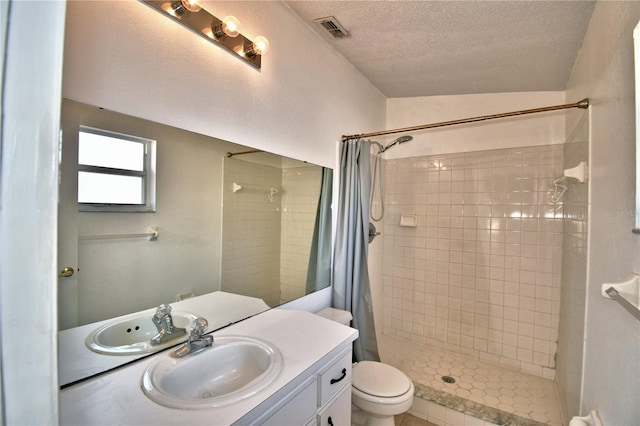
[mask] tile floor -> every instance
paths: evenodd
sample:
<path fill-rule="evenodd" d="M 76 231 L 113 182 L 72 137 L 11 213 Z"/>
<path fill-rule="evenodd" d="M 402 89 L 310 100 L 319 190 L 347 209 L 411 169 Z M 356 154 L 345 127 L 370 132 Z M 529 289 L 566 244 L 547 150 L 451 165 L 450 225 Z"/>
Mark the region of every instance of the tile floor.
<path fill-rule="evenodd" d="M 437 426 L 435 424 L 411 415 L 406 413 L 394 417 L 395 422 L 395 426 Z"/>
<path fill-rule="evenodd" d="M 381 357 L 383 361 L 400 369 L 413 380 L 417 390 L 424 389 L 424 394 L 432 393 L 444 396 L 443 400 L 465 401 L 457 407 L 471 415 L 474 410 L 484 413 L 491 413 L 490 417 L 501 417 L 501 413 L 508 413 L 519 418 L 519 423 L 543 424 L 553 426 L 562 426 L 562 421 L 559 406 L 553 381 L 519 372 L 478 360 L 432 348 L 419 345 L 408 342 L 385 337 L 380 344 Z M 447 375 L 455 378 L 455 383 L 445 383 L 441 378 Z"/>

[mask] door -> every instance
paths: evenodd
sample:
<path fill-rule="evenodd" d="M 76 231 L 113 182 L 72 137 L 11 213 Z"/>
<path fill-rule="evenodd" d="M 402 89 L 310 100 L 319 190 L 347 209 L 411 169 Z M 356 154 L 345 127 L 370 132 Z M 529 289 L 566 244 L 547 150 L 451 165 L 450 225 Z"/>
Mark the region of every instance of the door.
<path fill-rule="evenodd" d="M 65 101 L 62 105 L 62 123 L 60 147 L 60 168 L 59 191 L 58 228 L 58 311 L 59 330 L 78 326 L 78 230 L 77 221 L 78 217 L 77 198 L 78 183 L 77 178 L 78 144 L 78 136 L 79 128 L 65 119 Z"/>

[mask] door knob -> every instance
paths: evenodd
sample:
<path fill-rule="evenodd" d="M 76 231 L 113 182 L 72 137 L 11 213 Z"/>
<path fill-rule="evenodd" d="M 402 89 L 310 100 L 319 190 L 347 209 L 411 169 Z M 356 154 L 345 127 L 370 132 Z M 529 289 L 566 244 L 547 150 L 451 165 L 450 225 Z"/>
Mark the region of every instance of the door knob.
<path fill-rule="evenodd" d="M 64 267 L 61 271 L 59 275 L 59 277 L 71 277 L 74 273 L 75 272 L 73 268 L 71 267 Z"/>

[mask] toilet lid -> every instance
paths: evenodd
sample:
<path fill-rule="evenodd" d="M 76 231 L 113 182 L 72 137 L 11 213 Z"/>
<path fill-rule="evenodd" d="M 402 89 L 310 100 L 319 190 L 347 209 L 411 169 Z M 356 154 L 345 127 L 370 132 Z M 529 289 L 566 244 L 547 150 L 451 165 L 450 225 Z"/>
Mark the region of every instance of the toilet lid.
<path fill-rule="evenodd" d="M 399 370 L 389 365 L 383 363 L 370 361 L 362 361 L 353 366 L 352 373 L 352 386 L 360 391 L 374 396 L 385 397 L 395 397 L 406 393 L 411 388 L 411 382 L 409 378 Z"/>

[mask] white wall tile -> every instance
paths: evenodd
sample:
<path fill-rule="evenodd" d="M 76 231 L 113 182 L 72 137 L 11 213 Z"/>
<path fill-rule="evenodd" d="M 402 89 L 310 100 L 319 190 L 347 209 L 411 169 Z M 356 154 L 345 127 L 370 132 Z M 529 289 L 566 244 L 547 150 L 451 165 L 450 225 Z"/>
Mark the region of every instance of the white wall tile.
<path fill-rule="evenodd" d="M 501 356 L 501 362 L 520 368 L 522 363 L 537 365 L 541 368 L 526 368 L 541 376 L 549 365 L 548 354 L 559 308 L 560 292 L 553 292 L 555 282 L 560 280 L 556 257 L 563 252 L 554 250 L 555 243 L 563 243 L 561 221 L 544 217 L 555 217 L 556 206 L 548 204 L 547 195 L 554 173 L 563 167 L 562 146 L 540 146 L 523 148 L 399 159 L 386 161 L 387 170 L 410 170 L 417 164 L 428 172 L 387 174 L 385 195 L 389 208 L 401 214 L 412 214 L 418 202 L 423 203 L 425 216 L 417 228 L 408 233 L 388 217 L 386 230 L 391 236 L 384 241 L 385 258 L 399 258 L 391 275 L 416 280 L 415 270 L 425 271 L 419 278 L 424 280 L 426 293 L 437 294 L 422 309 L 413 292 L 405 295 L 412 303 L 394 314 L 401 320 L 396 321 L 387 314 L 383 316 L 384 328 L 394 336 L 403 331 L 411 341 L 411 334 L 430 336 L 429 343 L 440 347 L 473 349 L 476 356 Z M 402 192 L 407 188 L 421 188 L 427 196 L 418 200 L 414 194 Z M 385 286 L 397 287 L 399 283 L 387 280 L 390 269 L 385 269 Z M 416 309 L 424 315 L 417 324 L 411 316 Z M 544 350 L 534 351 L 534 337 Z M 383 297 L 393 294 L 384 288 Z M 415 247 L 425 247 L 424 251 L 416 252 Z M 453 196 L 458 191 L 462 195 L 454 200 Z"/>

